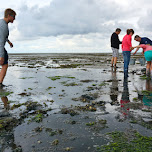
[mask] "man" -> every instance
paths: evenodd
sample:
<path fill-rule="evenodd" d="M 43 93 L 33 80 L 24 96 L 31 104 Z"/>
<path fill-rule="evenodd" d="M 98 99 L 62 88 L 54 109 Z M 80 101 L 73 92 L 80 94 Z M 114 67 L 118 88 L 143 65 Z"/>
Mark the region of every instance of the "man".
<path fill-rule="evenodd" d="M 141 43 L 139 45 L 141 44 L 152 45 L 152 41 L 148 38 L 146 37 L 142 37 L 142 38 L 138 35 L 136 35 L 134 39 L 135 40 Z"/>
<path fill-rule="evenodd" d="M 140 44 L 151 45 L 152 47 L 152 42 L 149 38 L 145 37 L 142 37 L 142 38 L 138 35 L 137 34 L 134 38 L 134 40 L 138 41 L 139 43 L 140 41 L 139 46 Z M 147 61 L 146 71 L 146 75 L 149 76 L 150 74 L 151 61 Z M 132 54 L 135 55 L 139 49 L 138 47 L 135 52 Z M 143 52 L 142 53 L 143 55 Z"/>
<path fill-rule="evenodd" d="M 135 41 L 140 42 L 139 45 L 141 44 L 152 45 L 152 41 L 148 38 L 146 37 L 142 37 L 142 38 L 138 35 L 137 34 L 134 38 L 134 40 L 137 40 Z M 136 53 L 139 49 L 138 47 L 135 52 L 132 54 L 135 55 Z"/>
<path fill-rule="evenodd" d="M 113 67 L 113 62 L 114 64 L 115 69 L 116 67 L 117 59 L 119 56 L 119 44 L 123 43 L 121 42 L 120 41 L 118 35 L 120 34 L 121 30 L 120 28 L 117 28 L 115 32 L 111 35 L 111 47 L 113 52 L 112 57 L 111 63 L 111 67 Z"/>
<path fill-rule="evenodd" d="M 10 9 L 6 9 L 4 15 L 4 19 L 0 19 L 0 64 L 2 67 L 0 73 L 0 87 L 1 89 L 4 85 L 3 86 L 3 81 L 5 77 L 7 71 L 8 65 L 8 56 L 7 52 L 4 47 L 6 42 L 8 42 L 11 48 L 12 46 L 13 48 L 13 45 L 8 39 L 9 34 L 8 23 L 13 23 L 14 19 L 15 21 L 16 12 L 13 10 L 9 8 Z"/>

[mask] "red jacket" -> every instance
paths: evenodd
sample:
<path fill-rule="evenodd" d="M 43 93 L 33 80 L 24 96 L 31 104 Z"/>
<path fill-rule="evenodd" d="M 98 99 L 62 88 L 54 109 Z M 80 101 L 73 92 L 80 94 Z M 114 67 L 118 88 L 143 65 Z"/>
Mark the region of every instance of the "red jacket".
<path fill-rule="evenodd" d="M 123 37 L 122 44 L 122 51 L 131 51 L 130 47 L 132 47 L 131 41 L 132 41 L 131 35 L 127 35 L 127 34 Z"/>

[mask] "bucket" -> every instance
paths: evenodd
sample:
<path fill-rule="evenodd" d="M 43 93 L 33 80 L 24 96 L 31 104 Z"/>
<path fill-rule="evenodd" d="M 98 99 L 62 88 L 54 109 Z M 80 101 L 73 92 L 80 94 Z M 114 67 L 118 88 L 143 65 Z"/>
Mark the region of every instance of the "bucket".
<path fill-rule="evenodd" d="M 139 63 L 140 61 L 141 66 L 144 66 L 146 61 L 145 58 L 139 58 Z"/>
<path fill-rule="evenodd" d="M 130 65 L 135 65 L 135 63 L 136 59 L 134 58 L 130 58 Z"/>

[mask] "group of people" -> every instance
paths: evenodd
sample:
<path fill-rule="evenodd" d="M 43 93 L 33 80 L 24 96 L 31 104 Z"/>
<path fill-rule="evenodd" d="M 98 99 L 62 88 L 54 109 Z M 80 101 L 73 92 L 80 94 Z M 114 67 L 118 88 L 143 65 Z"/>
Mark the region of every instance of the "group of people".
<path fill-rule="evenodd" d="M 117 65 L 117 59 L 119 56 L 119 45 L 122 44 L 122 51 L 124 62 L 124 78 L 127 78 L 128 76 L 128 68 L 130 60 L 131 52 L 133 49 L 137 48 L 133 55 L 135 55 L 137 51 L 141 48 L 143 49 L 142 54 L 144 54 L 145 58 L 147 62 L 146 71 L 146 75 L 149 76 L 151 75 L 151 79 L 152 77 L 152 62 L 151 64 L 152 58 L 152 42 L 149 38 L 145 37 L 141 37 L 138 35 L 135 36 L 134 39 L 135 40 L 139 42 L 139 45 L 134 47 L 132 45 L 132 35 L 134 34 L 134 30 L 132 29 L 127 29 L 126 34 L 123 38 L 122 43 L 119 39 L 118 35 L 120 34 L 121 30 L 120 28 L 117 28 L 115 32 L 111 35 L 111 46 L 113 54 L 112 53 L 111 65 L 112 67 L 117 68 L 116 63 Z"/>

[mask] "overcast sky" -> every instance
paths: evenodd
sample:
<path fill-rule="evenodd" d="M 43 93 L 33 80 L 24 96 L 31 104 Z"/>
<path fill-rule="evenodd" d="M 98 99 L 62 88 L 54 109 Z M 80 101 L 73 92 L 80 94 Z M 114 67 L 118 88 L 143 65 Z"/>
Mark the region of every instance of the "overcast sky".
<path fill-rule="evenodd" d="M 152 0 L 9 0 L 5 2 L 4 0 L 0 0 L 0 18 L 3 18 L 3 13 L 6 8 L 11 8 L 15 10 L 17 14 L 16 19 L 13 24 L 9 23 L 10 34 L 9 39 L 13 42 L 14 46 L 12 49 L 7 46 L 6 47 L 9 53 L 58 53 L 66 52 L 83 53 L 98 53 L 111 52 L 110 41 L 110 37 L 117 27 L 123 29 L 119 36 L 121 41 L 126 32 L 126 29 L 131 28 L 135 29 L 135 34 L 132 40 L 133 45 L 139 45 L 134 41 L 134 37 L 137 33 L 137 35 L 148 37 L 152 40 L 152 21 L 151 17 L 152 11 Z"/>

